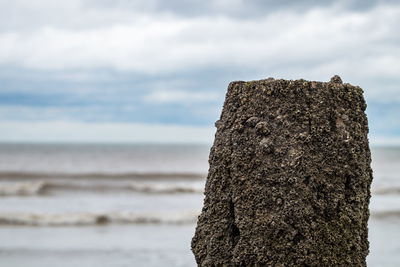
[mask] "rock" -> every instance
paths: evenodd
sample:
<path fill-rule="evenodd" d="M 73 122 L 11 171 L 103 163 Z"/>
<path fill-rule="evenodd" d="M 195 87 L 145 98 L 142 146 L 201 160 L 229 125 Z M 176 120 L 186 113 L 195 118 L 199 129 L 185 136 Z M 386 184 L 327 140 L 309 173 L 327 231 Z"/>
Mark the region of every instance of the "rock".
<path fill-rule="evenodd" d="M 368 253 L 368 233 L 367 224 L 369 213 L 370 186 L 372 179 L 371 161 L 367 135 L 368 125 L 365 113 L 366 106 L 361 88 L 343 82 L 336 76 L 329 82 L 311 82 L 303 80 L 292 81 L 271 79 L 247 82 L 234 82 L 230 83 L 209 159 L 210 166 L 206 184 L 204 204 L 191 244 L 198 266 L 366 266 L 366 257 Z"/>
<path fill-rule="evenodd" d="M 343 83 L 341 78 L 339 77 L 341 76 L 335 75 L 331 78 L 330 82 L 333 83 L 337 83 L 341 84 Z"/>
<path fill-rule="evenodd" d="M 257 123 L 255 127 L 257 133 L 261 135 L 268 135 L 270 132 L 269 126 L 267 122 L 262 121 L 262 122 Z"/>
<path fill-rule="evenodd" d="M 250 117 L 246 122 L 248 126 L 253 127 L 255 127 L 256 126 L 260 119 L 254 116 L 255 117 Z"/>

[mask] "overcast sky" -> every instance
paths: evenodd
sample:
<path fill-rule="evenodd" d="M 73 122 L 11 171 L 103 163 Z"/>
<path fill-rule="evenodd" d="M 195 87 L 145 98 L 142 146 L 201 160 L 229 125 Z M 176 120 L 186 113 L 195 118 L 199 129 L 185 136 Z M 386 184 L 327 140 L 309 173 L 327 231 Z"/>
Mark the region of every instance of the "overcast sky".
<path fill-rule="evenodd" d="M 184 142 L 211 142 L 214 134 L 213 122 L 218 119 L 228 83 L 233 80 L 255 80 L 269 77 L 328 81 L 333 74 L 339 74 L 344 81 L 363 87 L 367 99 L 371 138 L 375 143 L 400 142 L 400 1 L 361 0 L 325 1 L 301 0 L 297 1 L 233 0 L 192 1 L 184 0 L 71 0 L 65 1 L 43 0 L 0 0 L 0 141 L 91 141 Z"/>

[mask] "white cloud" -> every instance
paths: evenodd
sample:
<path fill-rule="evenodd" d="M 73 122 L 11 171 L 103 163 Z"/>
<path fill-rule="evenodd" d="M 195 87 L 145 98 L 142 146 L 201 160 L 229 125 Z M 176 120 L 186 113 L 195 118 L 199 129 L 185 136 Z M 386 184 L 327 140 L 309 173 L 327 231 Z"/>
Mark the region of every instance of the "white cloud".
<path fill-rule="evenodd" d="M 157 90 L 159 91 L 154 91 L 145 96 L 144 100 L 149 103 L 153 103 L 157 104 L 162 103 L 169 103 L 167 104 L 176 103 L 183 104 L 187 103 L 204 102 L 212 102 L 221 98 L 217 94 L 212 92 L 195 92 L 179 90 Z"/>
<path fill-rule="evenodd" d="M 397 28 L 400 23 L 400 5 L 381 5 L 364 12 L 358 12 L 331 7 L 312 9 L 304 13 L 290 11 L 277 13 L 251 20 L 239 20 L 234 18 L 217 16 L 188 18 L 168 16 L 145 15 L 135 16 L 130 19 L 96 27 L 90 28 L 66 28 L 54 26 L 40 27 L 30 32 L 18 31 L 0 34 L 0 64 L 10 64 L 33 69 L 63 70 L 80 69 L 109 68 L 146 74 L 160 74 L 213 66 L 241 68 L 248 68 L 273 75 L 279 75 L 327 79 L 332 73 L 345 73 L 352 79 L 360 80 L 365 76 L 398 78 L 400 73 L 399 61 L 400 53 L 398 46 Z"/>
<path fill-rule="evenodd" d="M 0 121 L 0 142 L 98 142 L 129 143 L 196 143 L 211 144 L 215 130 L 210 127 L 181 126 L 175 125 L 149 124 L 127 123 L 88 123 L 69 121 L 50 121 L 34 122 L 12 121 Z"/>
<path fill-rule="evenodd" d="M 345 3 L 358 1 L 335 1 L 336 4 L 315 5 L 314 1 L 302 0 L 297 4 L 307 6 L 302 11 L 288 6 L 277 8 L 274 1 L 235 1 L 215 0 L 210 2 L 196 1 L 189 3 L 192 9 L 199 7 L 199 11 L 187 10 L 188 4 L 173 0 L 166 2 L 158 0 L 143 1 L 133 0 L 74 0 L 64 1 L 42 0 L 32 1 L 26 0 L 0 1 L 0 65 L 3 84 L 0 89 L 10 100 L 5 99 L 0 107 L 0 120 L 38 120 L 88 120 L 99 119 L 112 121 L 116 118 L 113 112 L 117 108 L 106 105 L 117 102 L 118 116 L 134 121 L 133 116 L 145 116 L 140 112 L 150 107 L 149 103 L 160 104 L 187 104 L 188 118 L 194 115 L 200 118 L 218 117 L 216 105 L 222 101 L 224 90 L 222 84 L 229 79 L 255 79 L 269 77 L 293 79 L 327 80 L 334 74 L 340 74 L 344 81 L 359 85 L 365 89 L 368 102 L 390 103 L 395 106 L 400 100 L 399 88 L 400 80 L 400 36 L 397 32 L 400 24 L 400 4 L 393 1 L 369 1 L 368 8 L 349 8 Z M 371 121 L 372 129 L 396 131 L 394 125 L 398 125 L 394 111 L 382 117 L 376 114 L 369 116 L 380 120 Z M 81 105 L 61 106 L 49 98 L 41 106 L 38 99 L 50 91 L 71 97 L 70 102 L 84 100 Z M 95 129 L 94 124 L 63 123 L 61 128 L 68 132 L 72 129 Z M 21 100 L 13 90 L 35 96 L 31 101 L 38 101 L 33 107 Z M 137 106 L 129 102 L 129 98 L 133 99 L 144 109 L 136 110 Z M 117 82 L 117 75 L 133 78 Z M 22 130 L 15 123 L 10 130 Z M 159 105 L 156 112 L 163 113 Z M 255 13 L 258 3 L 261 10 Z M 375 108 L 371 112 L 382 113 Z M 45 128 L 41 128 L 42 133 L 45 137 Z M 59 134 L 68 139 L 68 134 Z M 32 86 L 26 82 L 34 81 Z M 37 131 L 36 139 L 41 137 Z M 30 127 L 29 121 L 24 126 Z"/>

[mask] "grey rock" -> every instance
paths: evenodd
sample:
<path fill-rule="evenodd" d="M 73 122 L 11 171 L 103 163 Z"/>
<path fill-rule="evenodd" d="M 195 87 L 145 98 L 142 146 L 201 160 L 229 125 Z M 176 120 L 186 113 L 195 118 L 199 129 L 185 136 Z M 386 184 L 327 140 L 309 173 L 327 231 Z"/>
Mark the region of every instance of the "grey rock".
<path fill-rule="evenodd" d="M 337 83 L 341 84 L 343 83 L 341 78 L 339 77 L 341 76 L 335 75 L 331 78 L 330 82 L 333 83 Z"/>
<path fill-rule="evenodd" d="M 361 88 L 340 81 L 336 77 L 330 82 L 313 82 L 302 80 L 291 81 L 274 79 L 246 82 L 241 81 L 230 83 L 209 159 L 210 166 L 206 184 L 204 205 L 191 243 L 198 266 L 365 266 L 369 247 L 367 223 L 369 215 L 370 186 L 372 179 L 371 161 L 367 135 L 368 125 L 365 113 L 366 106 Z"/>

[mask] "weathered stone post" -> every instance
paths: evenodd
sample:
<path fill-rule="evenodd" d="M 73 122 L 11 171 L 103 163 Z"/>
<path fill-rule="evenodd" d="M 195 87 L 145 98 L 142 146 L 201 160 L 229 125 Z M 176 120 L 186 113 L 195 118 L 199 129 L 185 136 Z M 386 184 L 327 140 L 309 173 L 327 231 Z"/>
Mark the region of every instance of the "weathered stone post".
<path fill-rule="evenodd" d="M 366 105 L 361 87 L 343 84 L 339 76 L 335 76 L 328 82 L 295 81 L 270 79 L 247 82 L 238 81 L 230 83 L 220 120 L 216 122 L 217 131 L 209 159 L 210 167 L 206 185 L 204 205 L 192 242 L 192 249 L 199 266 L 366 266 L 366 257 L 368 253 L 368 234 L 367 223 L 369 215 L 368 208 L 372 175 L 370 164 L 370 153 L 367 136 L 368 126 L 365 113 Z"/>

